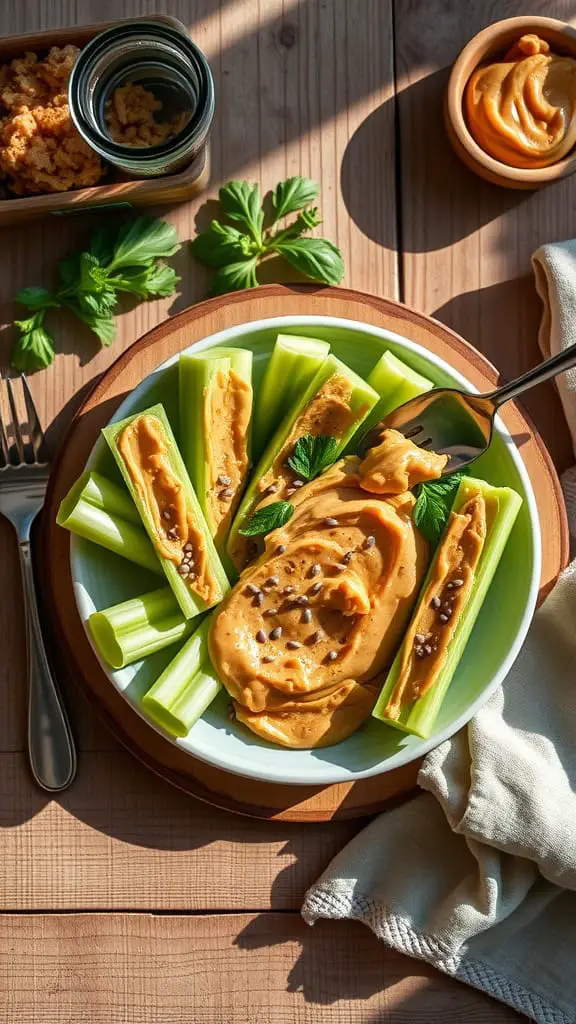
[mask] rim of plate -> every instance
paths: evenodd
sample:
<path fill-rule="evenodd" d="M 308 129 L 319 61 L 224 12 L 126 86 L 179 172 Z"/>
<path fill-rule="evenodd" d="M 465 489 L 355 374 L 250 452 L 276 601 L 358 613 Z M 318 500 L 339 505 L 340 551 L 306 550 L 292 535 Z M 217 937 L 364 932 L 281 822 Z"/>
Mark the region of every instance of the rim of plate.
<path fill-rule="evenodd" d="M 296 767 L 287 771 L 274 769 L 269 762 L 260 771 L 244 764 L 239 756 L 220 756 L 218 749 L 193 740 L 193 729 L 189 737 L 173 738 L 158 727 L 143 713 L 138 704 L 128 698 L 114 678 L 113 672 L 100 656 L 86 626 L 88 616 L 95 610 L 88 595 L 78 582 L 75 568 L 78 557 L 78 538 L 71 534 L 70 560 L 76 604 L 88 639 L 98 661 L 110 682 L 148 726 L 191 756 L 222 770 L 244 777 L 288 785 L 329 785 L 350 782 L 386 773 L 420 758 L 451 737 L 470 721 L 503 681 L 519 654 L 535 611 L 541 576 L 541 533 L 536 501 L 529 476 L 514 440 L 498 414 L 495 419 L 495 430 L 503 440 L 522 482 L 530 521 L 532 541 L 532 575 L 526 604 L 516 636 L 499 668 L 482 692 L 457 719 L 434 736 L 420 741 L 401 749 L 383 761 L 361 770 L 354 770 L 322 760 L 314 761 L 315 772 L 313 777 Z M 220 344 L 236 342 L 246 335 L 263 330 L 286 327 L 333 327 L 370 335 L 382 341 L 392 341 L 453 377 L 455 383 L 478 395 L 478 390 L 468 379 L 444 360 L 424 347 L 393 331 L 350 319 L 330 316 L 295 314 L 251 321 L 222 330 L 190 345 L 163 362 L 150 372 L 120 405 L 108 422 L 112 423 L 125 417 L 151 377 L 176 363 L 182 353 L 192 349 L 197 352 Z M 86 470 L 91 468 L 104 441 L 99 436 L 86 462 Z M 293 751 L 297 755 L 309 751 Z"/>

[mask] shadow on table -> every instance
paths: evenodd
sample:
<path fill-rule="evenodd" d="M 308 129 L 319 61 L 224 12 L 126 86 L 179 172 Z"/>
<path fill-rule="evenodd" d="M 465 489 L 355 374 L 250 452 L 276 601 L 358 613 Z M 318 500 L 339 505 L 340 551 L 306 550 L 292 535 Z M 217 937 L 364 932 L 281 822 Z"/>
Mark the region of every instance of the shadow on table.
<path fill-rule="evenodd" d="M 452 150 L 445 131 L 442 112 L 443 95 L 449 71 L 446 67 L 401 90 L 369 115 L 359 127 L 347 145 L 341 165 L 341 189 L 348 212 L 359 229 L 368 237 L 377 243 L 400 252 L 430 252 L 450 246 L 519 205 L 529 200 L 532 193 L 504 189 L 487 183 L 468 170 Z M 386 140 L 385 128 L 390 116 L 389 104 L 395 104 L 397 175 L 396 179 L 397 235 L 389 219 L 374 216 L 374 211 L 366 201 L 366 189 L 362 188 L 360 171 L 369 160 L 374 164 L 375 139 Z"/>

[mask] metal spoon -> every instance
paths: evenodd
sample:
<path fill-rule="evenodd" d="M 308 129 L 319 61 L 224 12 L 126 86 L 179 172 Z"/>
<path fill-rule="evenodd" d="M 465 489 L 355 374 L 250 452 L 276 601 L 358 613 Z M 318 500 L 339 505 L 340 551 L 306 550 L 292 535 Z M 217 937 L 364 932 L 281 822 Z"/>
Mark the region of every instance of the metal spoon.
<path fill-rule="evenodd" d="M 576 343 L 511 382 L 490 393 L 481 395 L 470 394 L 454 388 L 437 388 L 413 399 L 396 409 L 364 435 L 358 447 L 358 455 L 363 456 L 368 449 L 378 444 L 383 429 L 396 429 L 417 446 L 450 456 L 442 475 L 447 475 L 470 464 L 488 448 L 492 437 L 496 412 L 507 401 L 516 398 L 529 389 L 571 368 L 576 366 Z"/>

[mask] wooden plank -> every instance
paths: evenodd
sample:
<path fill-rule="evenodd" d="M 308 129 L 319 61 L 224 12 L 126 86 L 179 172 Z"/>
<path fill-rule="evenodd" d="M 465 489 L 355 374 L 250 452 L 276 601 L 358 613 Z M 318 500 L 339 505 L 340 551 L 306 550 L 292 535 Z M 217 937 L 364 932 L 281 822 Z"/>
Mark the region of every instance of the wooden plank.
<path fill-rule="evenodd" d="M 521 0 L 487 0 L 483 3 L 463 4 L 457 0 L 395 0 L 396 53 L 398 85 L 398 110 L 401 147 L 401 191 L 404 301 L 438 317 L 478 347 L 498 368 L 506 380 L 535 364 L 541 357 L 536 341 L 540 309 L 533 282 L 529 256 L 540 244 L 576 235 L 576 208 L 573 202 L 574 178 L 533 193 L 502 189 L 484 182 L 469 171 L 452 152 L 442 123 L 442 101 L 450 66 L 465 43 L 484 26 L 496 20 L 520 14 L 547 15 L 576 23 L 573 5 L 565 0 L 538 0 L 528 6 Z M 568 433 L 553 384 L 541 386 L 526 396 L 526 405 L 544 436 L 559 469 L 574 462 Z"/>
<path fill-rule="evenodd" d="M 189 238 L 214 210 L 204 200 L 216 197 L 219 185 L 235 175 L 258 181 L 265 192 L 285 175 L 308 174 L 320 182 L 324 233 L 342 246 L 348 284 L 395 297 L 397 293 L 397 261 L 395 241 L 393 76 L 391 0 L 309 0 L 300 4 L 286 0 L 233 0 L 216 4 L 211 0 L 167 0 L 152 4 L 145 0 L 85 0 L 80 6 L 71 0 L 46 0 L 41 4 L 6 4 L 0 6 L 1 36 L 78 23 L 88 23 L 165 12 L 185 22 L 212 63 L 218 107 L 212 137 L 212 182 L 205 197 L 160 212 L 175 226 L 182 241 Z M 93 335 L 71 318 L 60 314 L 50 317 L 59 353 L 53 366 L 32 378 L 32 387 L 42 420 L 57 447 L 83 390 L 135 339 L 169 315 L 206 296 L 208 277 L 184 247 L 175 259 L 182 281 L 178 298 L 140 304 L 121 303 L 117 339 L 112 348 L 99 350 Z M 20 313 L 12 298 L 23 285 L 53 283 L 57 260 L 70 248 L 83 243 L 96 221 L 91 215 L 49 218 L 16 228 L 0 229 L 0 324 L 7 325 Z M 6 711 L 0 721 L 0 750 L 22 750 L 25 710 L 25 662 L 17 565 L 10 530 L 0 523 L 0 561 L 3 583 L 16 597 L 0 609 L 0 635 L 13 639 L 0 664 L 0 676 Z M 118 749 L 74 689 L 66 690 L 81 748 Z M 342 166 L 345 199 L 360 204 L 388 245 L 383 249 L 352 222 L 338 184 Z M 0 365 L 6 365 L 13 335 L 9 327 L 0 337 Z M 360 141 L 347 141 L 362 124 Z M 265 276 L 270 277 L 280 269 L 271 264 Z"/>
<path fill-rule="evenodd" d="M 357 923 L 321 922 L 311 929 L 295 914 L 191 916 L 114 915 L 48 915 L 5 916 L 0 919 L 0 985 L 3 993 L 0 1020 L 14 1024 L 83 1024 L 88 1006 L 90 1024 L 203 1024 L 242 1024 L 249 1019 L 265 1024 L 313 1024 L 321 1014 L 323 1022 L 379 1021 L 385 1024 L 440 1024 L 446 1020 L 480 1024 L 511 1024 L 524 1018 L 485 996 L 437 973 L 423 963 L 404 958 L 381 945 L 367 928 Z"/>
<path fill-rule="evenodd" d="M 0 753 L 0 835 L 1 839 L 0 910 L 48 909 L 179 909 L 194 910 L 299 908 L 304 893 L 343 845 L 361 828 L 362 822 L 295 825 L 264 822 L 217 811 L 167 785 L 126 753 L 82 753 L 75 785 L 52 801 L 32 783 L 23 753 Z"/>

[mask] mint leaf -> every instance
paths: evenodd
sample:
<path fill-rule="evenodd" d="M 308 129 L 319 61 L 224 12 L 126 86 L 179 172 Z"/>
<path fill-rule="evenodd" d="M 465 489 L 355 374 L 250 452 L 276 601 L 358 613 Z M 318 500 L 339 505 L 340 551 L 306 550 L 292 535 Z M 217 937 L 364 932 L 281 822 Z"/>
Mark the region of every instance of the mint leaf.
<path fill-rule="evenodd" d="M 251 186 L 247 181 L 232 180 L 219 189 L 219 199 L 223 211 L 229 219 L 243 223 L 247 226 L 254 240 L 258 245 L 262 245 L 262 228 L 264 217 L 259 186 L 256 184 Z"/>
<path fill-rule="evenodd" d="M 269 504 L 260 509 L 255 513 L 244 527 L 239 530 L 239 533 L 244 536 L 253 536 L 266 534 L 273 530 L 285 525 L 292 517 L 294 513 L 294 509 L 290 502 L 283 501 L 277 501 Z"/>
<path fill-rule="evenodd" d="M 326 435 L 314 436 L 309 434 L 301 437 L 297 440 L 293 451 L 287 461 L 289 466 L 303 479 L 309 481 L 321 474 L 323 470 L 335 461 L 338 449 L 338 442 L 336 438 Z"/>
<path fill-rule="evenodd" d="M 449 517 L 451 508 L 462 477 L 462 473 L 455 473 L 436 481 L 420 484 L 417 493 L 417 500 L 414 508 L 413 519 L 416 526 L 431 544 L 437 545 L 443 532 Z"/>
<path fill-rule="evenodd" d="M 173 226 L 160 219 L 141 216 L 123 226 L 119 231 L 108 270 L 115 270 L 123 266 L 147 265 L 157 258 L 166 258 L 172 255 L 180 249 L 176 231 Z"/>
<path fill-rule="evenodd" d="M 22 372 L 31 372 L 45 368 L 51 364 L 55 354 L 52 339 L 42 325 L 44 313 L 40 311 L 34 316 L 22 321 L 14 321 L 15 325 L 20 329 L 21 333 L 14 343 L 11 354 L 11 366 Z"/>
<path fill-rule="evenodd" d="M 229 292 L 257 286 L 256 270 L 257 258 L 253 257 L 244 261 L 227 265 L 218 269 L 214 275 L 210 292 L 211 297 Z"/>
<path fill-rule="evenodd" d="M 302 209 L 317 197 L 319 189 L 315 182 L 305 177 L 295 176 L 279 183 L 273 193 L 272 200 L 275 222 L 289 213 Z"/>
<path fill-rule="evenodd" d="M 224 225 L 213 219 L 208 229 L 197 236 L 190 244 L 191 251 L 194 257 L 206 265 L 217 268 L 242 259 L 250 254 L 250 249 L 254 244 L 250 236 L 243 234 L 235 227 L 228 225 Z"/>
<path fill-rule="evenodd" d="M 344 276 L 344 266 L 340 250 L 330 242 L 324 239 L 318 238 L 299 237 L 299 238 L 275 241 L 271 239 L 271 247 L 285 257 L 292 267 L 313 280 L 332 285 L 339 284 Z"/>
<path fill-rule="evenodd" d="M 121 274 L 108 278 L 109 283 L 114 288 L 134 295 L 142 299 L 147 299 L 155 297 L 166 297 L 172 295 L 181 279 L 172 267 L 159 263 L 154 263 L 147 267 L 127 269 Z"/>
<path fill-rule="evenodd" d="M 32 286 L 27 288 L 21 289 L 16 296 L 16 301 L 32 310 L 39 310 L 51 307 L 59 307 L 60 304 L 54 295 L 46 289 L 41 287 Z"/>

